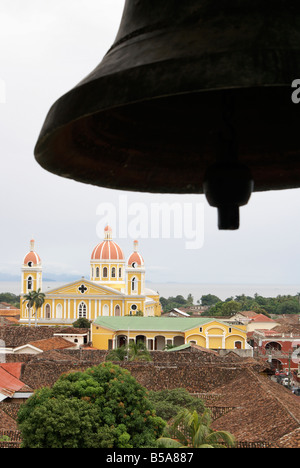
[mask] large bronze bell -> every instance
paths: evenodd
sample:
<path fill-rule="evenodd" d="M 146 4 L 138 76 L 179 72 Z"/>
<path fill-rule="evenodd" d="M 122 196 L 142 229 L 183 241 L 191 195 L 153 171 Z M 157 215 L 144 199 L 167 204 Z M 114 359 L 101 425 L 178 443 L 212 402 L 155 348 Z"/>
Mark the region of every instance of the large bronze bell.
<path fill-rule="evenodd" d="M 36 159 L 42 167 L 56 174 L 83 182 L 114 189 L 162 193 L 205 193 L 209 203 L 219 208 L 219 229 L 236 229 L 239 225 L 239 206 L 246 204 L 252 192 L 300 187 L 300 108 L 292 102 L 292 82 L 300 76 L 300 6 L 298 0 L 274 0 L 270 2 L 258 0 L 127 0 L 118 34 L 113 45 L 97 68 L 73 89 L 59 99 L 50 110 L 40 134 L 35 150 Z"/>

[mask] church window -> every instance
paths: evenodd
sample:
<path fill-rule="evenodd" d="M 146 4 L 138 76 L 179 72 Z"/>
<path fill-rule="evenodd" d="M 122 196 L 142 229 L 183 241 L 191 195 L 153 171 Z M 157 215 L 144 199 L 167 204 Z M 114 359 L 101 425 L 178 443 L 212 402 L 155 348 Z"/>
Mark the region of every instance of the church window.
<path fill-rule="evenodd" d="M 119 271 L 119 278 L 123 277 L 122 276 L 122 269 L 120 266 Z"/>
<path fill-rule="evenodd" d="M 107 267 L 104 267 L 103 270 L 103 277 L 106 278 L 107 278 L 108 274 L 108 272 Z"/>
<path fill-rule="evenodd" d="M 99 267 L 96 267 L 96 278 L 99 278 L 100 274 L 100 272 Z"/>
<path fill-rule="evenodd" d="M 88 288 L 83 284 L 79 287 L 78 286 L 78 290 L 83 294 L 87 291 Z"/>
<path fill-rule="evenodd" d="M 103 305 L 102 314 L 104 316 L 109 316 L 109 306 L 106 304 Z"/>
<path fill-rule="evenodd" d="M 33 280 L 31 276 L 29 276 L 27 280 L 27 288 L 28 290 L 32 290 L 33 286 Z"/>
<path fill-rule="evenodd" d="M 62 306 L 61 304 L 57 304 L 56 309 L 56 318 L 58 319 L 62 319 Z"/>
<path fill-rule="evenodd" d="M 46 304 L 45 309 L 45 317 L 46 319 L 50 319 L 51 317 L 51 308 L 49 304 Z"/>
<path fill-rule="evenodd" d="M 132 304 L 130 307 L 130 309 L 129 314 L 131 315 L 135 315 L 137 310 L 137 306 L 136 304 Z"/>
<path fill-rule="evenodd" d="M 82 301 L 79 305 L 78 310 L 78 314 L 79 318 L 86 318 L 87 308 L 86 304 L 83 302 Z"/>
<path fill-rule="evenodd" d="M 201 332 L 202 334 L 203 329 L 201 326 L 199 329 L 200 334 Z"/>
<path fill-rule="evenodd" d="M 137 285 L 135 276 L 133 279 L 132 277 L 131 286 L 132 292 L 136 291 L 136 287 Z"/>
<path fill-rule="evenodd" d="M 116 276 L 116 271 L 115 267 L 112 267 L 112 271 L 111 274 L 114 279 Z"/>
<path fill-rule="evenodd" d="M 32 267 L 33 266 L 33 262 L 31 261 L 28 262 L 28 267 Z"/>

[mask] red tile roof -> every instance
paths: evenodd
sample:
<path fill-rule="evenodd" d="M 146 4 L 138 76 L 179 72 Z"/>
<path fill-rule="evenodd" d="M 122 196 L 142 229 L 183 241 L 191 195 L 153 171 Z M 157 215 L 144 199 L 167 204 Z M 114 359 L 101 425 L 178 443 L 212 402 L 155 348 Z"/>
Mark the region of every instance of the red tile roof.
<path fill-rule="evenodd" d="M 1 367 L 12 375 L 18 379 L 19 379 L 21 375 L 22 363 L 18 362 L 19 363 L 4 363 L 0 364 L 0 368 Z"/>
<path fill-rule="evenodd" d="M 18 365 L 16 366 L 15 367 L 13 363 L 8 365 L 4 364 L 0 364 L 0 393 L 4 393 L 5 395 L 9 394 L 13 394 L 15 391 L 19 391 L 20 389 L 24 387 L 24 383 L 19 380 L 14 374 L 19 374 L 18 370 L 19 368 L 19 364 L 21 363 L 15 363 Z"/>
<path fill-rule="evenodd" d="M 253 322 L 271 322 L 276 323 L 275 321 L 263 314 L 259 314 L 255 315 L 252 319 Z"/>
<path fill-rule="evenodd" d="M 61 337 L 52 337 L 54 338 L 45 339 L 37 341 L 32 341 L 27 344 L 29 344 L 43 351 L 71 348 L 75 346 L 75 344 Z"/>

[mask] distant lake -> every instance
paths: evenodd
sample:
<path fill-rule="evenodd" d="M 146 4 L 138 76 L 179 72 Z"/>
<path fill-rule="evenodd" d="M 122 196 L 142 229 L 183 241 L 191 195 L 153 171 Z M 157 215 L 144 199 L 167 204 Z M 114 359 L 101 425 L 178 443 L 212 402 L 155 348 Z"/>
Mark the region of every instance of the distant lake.
<path fill-rule="evenodd" d="M 167 297 L 181 295 L 186 298 L 190 292 L 194 298 L 195 303 L 200 299 L 202 295 L 213 294 L 223 300 L 227 299 L 229 297 L 244 294 L 253 297 L 255 293 L 265 297 L 275 297 L 279 295 L 296 295 L 300 290 L 300 285 L 256 284 L 198 284 L 176 283 L 152 283 L 150 282 L 145 284 L 149 288 L 159 292 L 160 296 Z M 13 282 L 0 281 L 0 292 L 10 292 L 19 295 L 20 293 L 21 281 Z M 43 284 L 43 292 L 45 292 L 68 283 L 69 282 L 49 282 L 45 281 Z"/>

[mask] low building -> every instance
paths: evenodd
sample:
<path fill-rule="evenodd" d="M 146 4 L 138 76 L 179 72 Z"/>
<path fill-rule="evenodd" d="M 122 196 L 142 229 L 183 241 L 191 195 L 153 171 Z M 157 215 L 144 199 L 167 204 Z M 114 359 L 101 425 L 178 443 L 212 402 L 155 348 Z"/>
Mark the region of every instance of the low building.
<path fill-rule="evenodd" d="M 231 325 L 213 318 L 203 318 L 139 317 L 98 317 L 92 325 L 92 339 L 93 347 L 100 349 L 113 349 L 121 346 L 131 341 L 144 343 L 148 350 L 163 350 L 167 345 L 178 346 L 191 342 L 208 349 L 251 349 L 247 343 L 246 326 L 237 326 Z"/>
<path fill-rule="evenodd" d="M 300 376 L 300 333 L 287 333 L 281 331 L 280 326 L 275 329 L 269 330 L 260 329 L 262 330 L 255 330 L 252 335 L 253 346 L 255 354 L 263 357 L 271 364 L 273 369 L 288 371 L 290 369 L 291 371 L 295 370 Z"/>
<path fill-rule="evenodd" d="M 274 328 L 280 324 L 277 321 L 270 318 L 263 314 L 258 314 L 253 311 L 241 311 L 231 317 L 231 320 L 235 320 L 245 324 L 247 327 L 247 333 L 250 333 L 257 329 L 261 329 L 270 330 Z"/>
<path fill-rule="evenodd" d="M 42 340 L 30 342 L 13 350 L 13 354 L 39 354 L 51 350 L 77 349 L 77 346 L 62 337 L 58 337 L 54 337 Z"/>
<path fill-rule="evenodd" d="M 176 308 L 174 308 L 169 311 L 162 314 L 163 317 L 168 317 L 166 316 L 173 317 L 190 317 L 190 314 L 186 313 L 188 312 L 181 311 L 183 310 Z"/>

